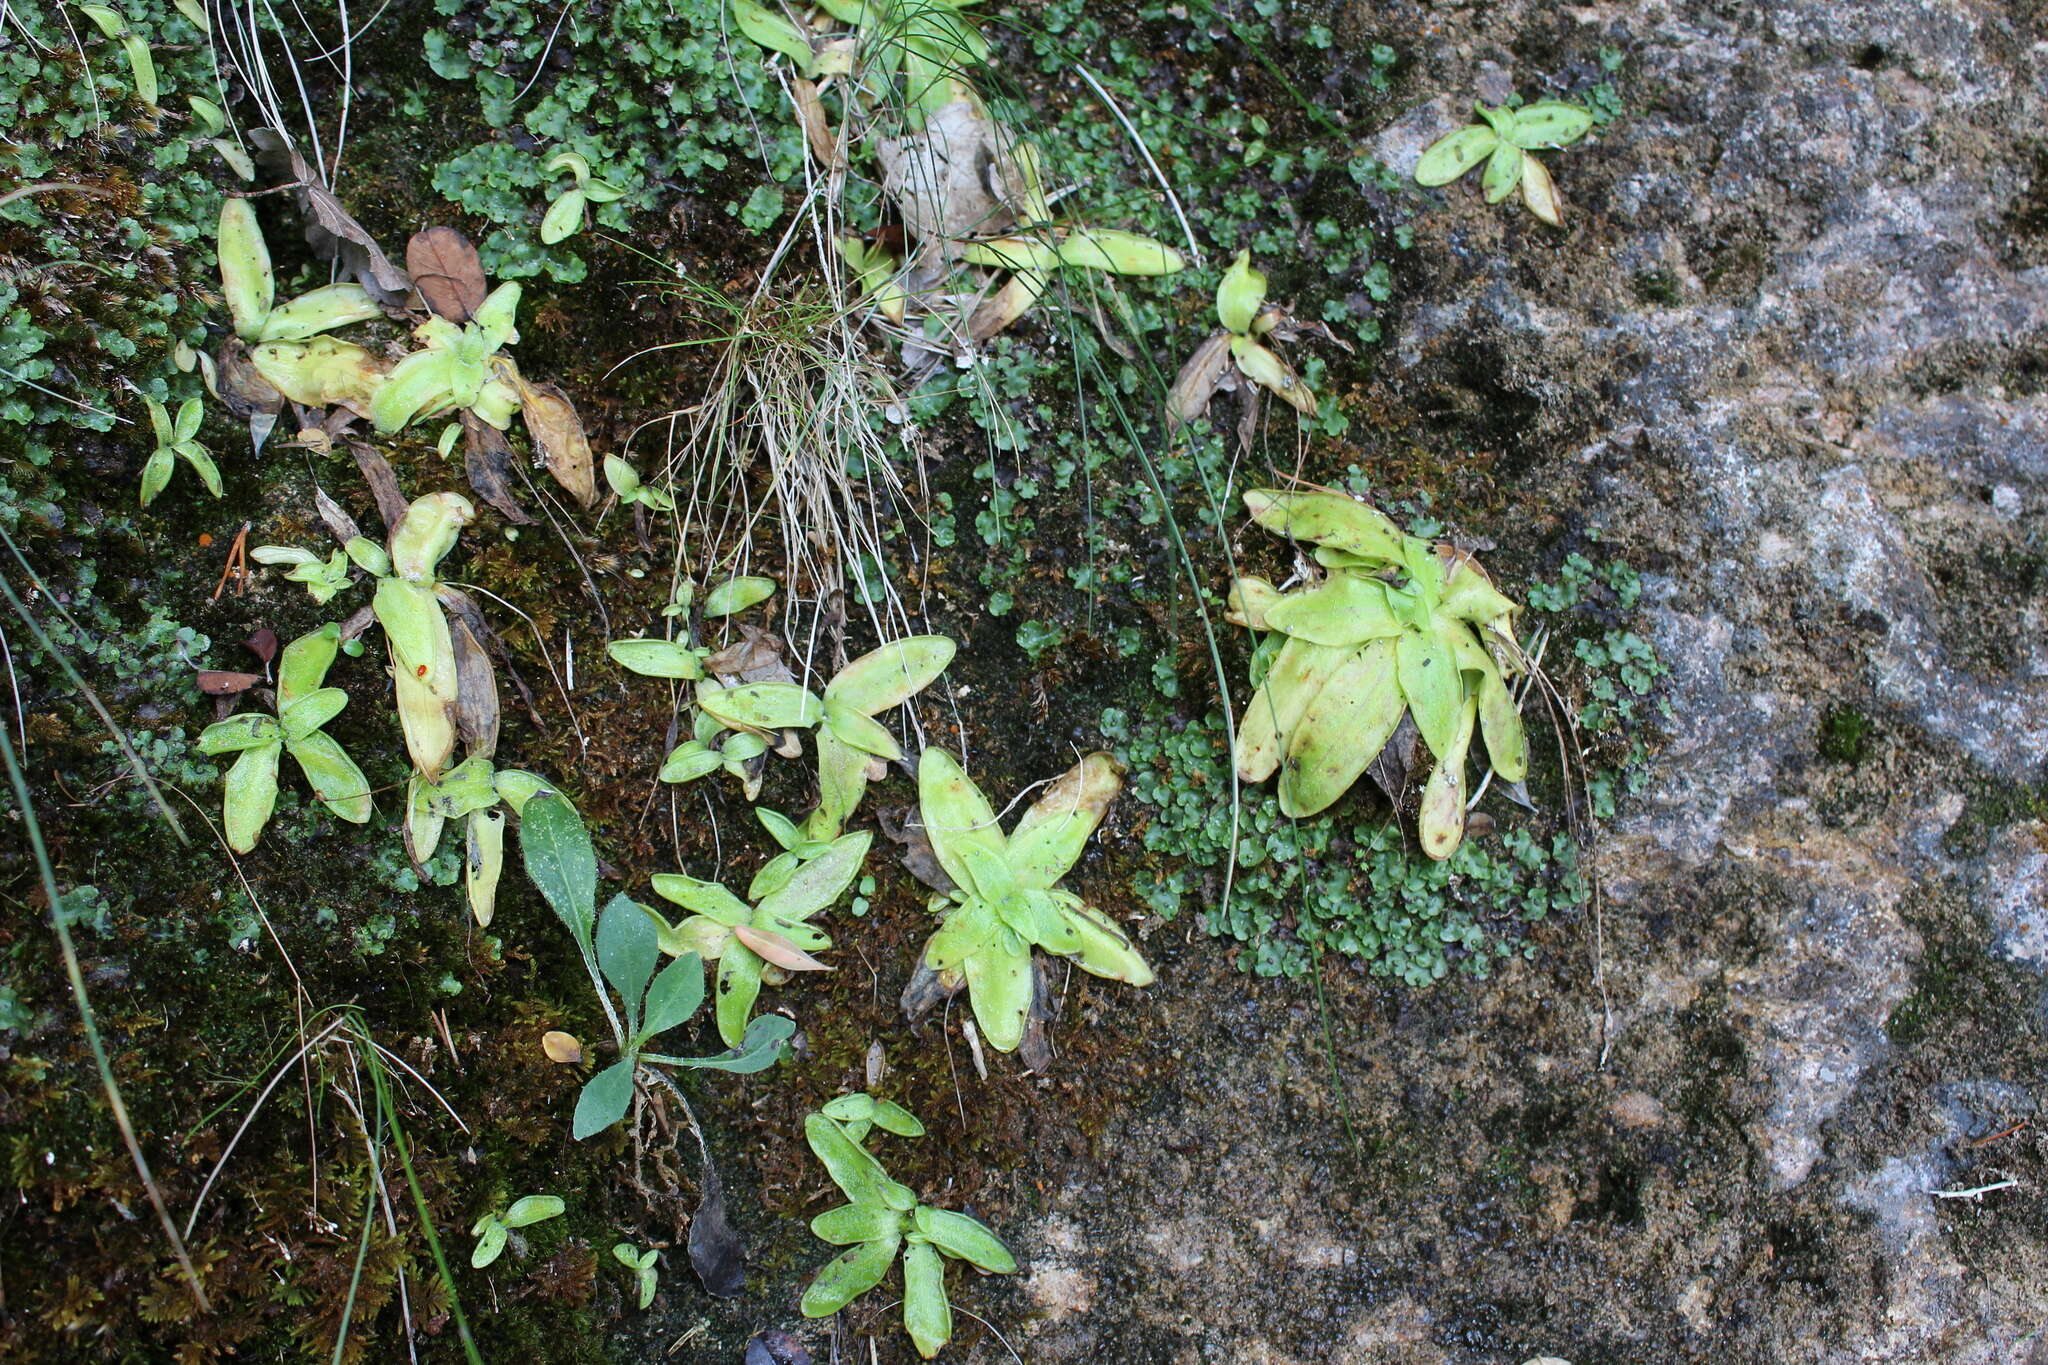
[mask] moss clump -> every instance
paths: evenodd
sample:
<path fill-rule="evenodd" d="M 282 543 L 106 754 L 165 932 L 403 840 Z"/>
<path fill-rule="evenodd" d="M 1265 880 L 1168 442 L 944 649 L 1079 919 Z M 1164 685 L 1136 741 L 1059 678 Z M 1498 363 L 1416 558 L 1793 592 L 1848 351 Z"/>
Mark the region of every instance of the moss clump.
<path fill-rule="evenodd" d="M 1818 744 L 1819 756 L 1829 761 L 1853 765 L 1861 763 L 1874 728 L 1872 720 L 1862 712 L 1845 705 L 1837 705 L 1829 708 L 1822 719 Z"/>

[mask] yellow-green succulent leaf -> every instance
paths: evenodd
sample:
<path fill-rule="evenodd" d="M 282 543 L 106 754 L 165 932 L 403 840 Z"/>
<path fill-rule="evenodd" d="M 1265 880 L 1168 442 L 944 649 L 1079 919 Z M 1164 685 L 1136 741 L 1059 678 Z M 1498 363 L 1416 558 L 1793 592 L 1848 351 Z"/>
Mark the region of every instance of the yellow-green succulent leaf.
<path fill-rule="evenodd" d="M 1243 374 L 1281 398 L 1304 415 L 1313 417 L 1317 408 L 1317 400 L 1312 390 L 1279 355 L 1249 336 L 1232 336 L 1230 348 L 1233 359 Z"/>
<path fill-rule="evenodd" d="M 1583 137 L 1593 126 L 1593 115 L 1585 106 L 1561 101 L 1539 101 L 1516 110 L 1514 125 L 1509 137 L 1517 146 L 1525 150 L 1562 147 Z"/>
<path fill-rule="evenodd" d="M 224 293 L 237 334 L 245 341 L 257 341 L 274 304 L 275 282 L 270 255 L 252 204 L 246 198 L 230 197 L 223 201 L 217 232 L 217 250 Z"/>
<path fill-rule="evenodd" d="M 319 730 L 344 710 L 348 700 L 347 693 L 340 688 L 326 687 L 307 693 L 288 704 L 280 704 L 279 718 L 287 744 L 294 743 Z"/>
<path fill-rule="evenodd" d="M 339 818 L 355 824 L 365 824 L 375 812 L 370 783 L 359 767 L 346 753 L 337 741 L 323 731 L 315 730 L 287 743 L 286 747 L 320 800 Z"/>
<path fill-rule="evenodd" d="M 1375 579 L 1339 572 L 1314 587 L 1291 592 L 1266 609 L 1265 619 L 1270 629 L 1317 644 L 1343 648 L 1356 646 L 1371 640 L 1394 638 L 1403 629 L 1390 607 L 1383 584 Z"/>
<path fill-rule="evenodd" d="M 1223 276 L 1216 294 L 1217 311 L 1223 326 L 1233 334 L 1250 334 L 1254 321 L 1263 305 L 1267 288 L 1267 279 L 1264 273 L 1251 266 L 1249 250 L 1241 250 Z"/>
<path fill-rule="evenodd" d="M 402 579 L 420 583 L 432 581 L 439 563 L 453 547 L 462 529 L 475 519 L 474 505 L 459 494 L 445 491 L 422 496 L 411 503 L 390 535 L 388 545 L 393 573 Z"/>
<path fill-rule="evenodd" d="M 631 672 L 645 676 L 673 679 L 694 680 L 703 678 L 704 672 L 701 659 L 692 649 L 679 641 L 654 638 L 612 640 L 606 647 L 607 656 Z"/>
<path fill-rule="evenodd" d="M 1348 659 L 1352 651 L 1317 645 L 1301 639 L 1289 639 L 1277 654 L 1263 684 L 1255 692 L 1239 719 L 1234 761 L 1241 781 L 1262 782 L 1278 768 L 1304 713 L 1328 680 Z"/>
<path fill-rule="evenodd" d="M 851 661 L 826 685 L 825 700 L 842 704 L 871 717 L 901 704 L 928 686 L 950 664 L 958 646 L 946 636 L 925 635 L 892 642 Z"/>
<path fill-rule="evenodd" d="M 856 881 L 871 844 L 872 834 L 864 831 L 836 838 L 821 854 L 804 861 L 779 888 L 761 897 L 755 907 L 756 915 L 789 922 L 805 920 L 834 904 Z"/>
<path fill-rule="evenodd" d="M 1450 857 L 1461 843 L 1464 829 L 1466 792 L 1466 760 L 1474 728 L 1476 705 L 1468 700 L 1462 707 L 1453 739 L 1446 752 L 1440 757 L 1425 786 L 1418 813 L 1418 827 L 1420 842 L 1426 855 L 1440 861 Z"/>
<path fill-rule="evenodd" d="M 1014 1273 L 1018 1265 L 1013 1255 L 984 1223 L 966 1215 L 921 1204 L 912 1213 L 915 1228 L 926 1240 L 948 1255 L 968 1262 L 987 1272 L 1001 1274 Z"/>
<path fill-rule="evenodd" d="M 773 595 L 778 587 L 774 579 L 758 576 L 742 576 L 728 579 L 712 587 L 703 598 L 702 615 L 708 619 L 732 615 L 765 601 Z"/>
<path fill-rule="evenodd" d="M 721 884 L 680 873 L 654 874 L 650 881 L 657 895 L 701 915 L 708 916 L 728 926 L 746 922 L 752 913 L 750 906 Z"/>
<path fill-rule="evenodd" d="M 1140 276 L 1161 276 L 1176 273 L 1185 268 L 1185 259 L 1175 250 L 1154 239 L 1126 231 L 1082 227 L 1073 230 L 1059 240 L 1057 250 L 1059 263 L 1067 266 L 1093 269 L 1119 275 Z"/>
<path fill-rule="evenodd" d="M 1156 979 L 1153 970 L 1127 934 L 1105 914 L 1069 893 L 1055 892 L 1051 894 L 1060 914 L 1080 945 L 1077 951 L 1062 955 L 1093 975 L 1140 987 L 1149 986 Z"/>
<path fill-rule="evenodd" d="M 848 706 L 833 700 L 828 695 L 824 704 L 825 728 L 844 744 L 885 761 L 894 761 L 902 756 L 900 746 L 886 727 L 876 720 Z"/>
<path fill-rule="evenodd" d="M 196 740 L 195 746 L 203 755 L 214 756 L 282 742 L 283 732 L 277 720 L 254 712 L 231 717 L 208 726 Z"/>
<path fill-rule="evenodd" d="M 1482 125 L 1467 125 L 1439 139 L 1424 151 L 1417 163 L 1414 174 L 1416 182 L 1426 187 L 1438 187 L 1457 180 L 1490 156 L 1500 144 L 1500 138 L 1492 128 Z"/>
<path fill-rule="evenodd" d="M 282 745 L 273 743 L 244 749 L 226 774 L 224 781 L 223 826 L 228 845 L 236 852 L 246 854 L 253 850 L 273 812 L 278 792 L 278 769 Z"/>
<path fill-rule="evenodd" d="M 811 1221 L 810 1228 L 814 1235 L 829 1244 L 841 1246 L 856 1245 L 890 1237 L 900 1233 L 904 1222 L 902 1214 L 885 1206 L 858 1203 L 843 1205 L 820 1214 Z"/>
<path fill-rule="evenodd" d="M 1395 668 L 1397 642 L 1378 640 L 1348 651 L 1301 713 L 1299 721 L 1288 734 L 1278 789 L 1280 809 L 1291 818 L 1318 814 L 1340 798 L 1381 752 L 1399 724 L 1405 705 Z"/>
<path fill-rule="evenodd" d="M 486 355 L 517 342 L 516 314 L 523 287 L 518 282 L 506 282 L 497 286 L 476 309 L 470 326 L 475 328 L 482 341 Z"/>
<path fill-rule="evenodd" d="M 545 245 L 553 245 L 579 232 L 583 228 L 587 197 L 581 188 L 572 188 L 554 200 L 543 217 L 539 231 L 540 241 Z"/>
<path fill-rule="evenodd" d="M 1053 782 L 1020 819 L 1007 841 L 1006 859 L 1019 887 L 1031 890 L 1048 890 L 1078 862 L 1089 838 L 1099 826 L 1122 787 L 1122 770 L 1110 754 L 1098 752 L 1087 755 Z"/>
<path fill-rule="evenodd" d="M 273 309 L 263 324 L 260 334 L 261 341 L 299 341 L 341 326 L 372 320 L 382 316 L 382 310 L 360 284 L 349 282 L 332 284 L 312 290 Z"/>
<path fill-rule="evenodd" d="M 1254 488 L 1243 495 L 1247 510 L 1257 524 L 1278 534 L 1347 552 L 1376 564 L 1401 565 L 1403 533 L 1388 517 L 1366 504 L 1341 494 L 1314 491 L 1294 492 Z"/>
<path fill-rule="evenodd" d="M 808 729 L 818 724 L 823 715 L 823 703 L 816 695 L 795 684 L 776 682 L 756 682 L 725 688 L 700 687 L 698 697 L 699 707 L 727 727 L 770 731 L 784 729 Z"/>
<path fill-rule="evenodd" d="M 728 1048 L 739 1048 L 762 985 L 763 959 L 751 949 L 736 941 L 727 944 L 718 961 L 715 1014 L 719 1033 Z"/>
<path fill-rule="evenodd" d="M 965 242 L 961 249 L 962 258 L 970 264 L 1010 270 L 1043 273 L 1057 269 L 1062 262 L 1060 251 L 1048 242 L 1035 237 L 1012 237 Z"/>
<path fill-rule="evenodd" d="M 961 964 L 974 1014 L 986 1042 L 998 1052 L 1013 1052 L 1020 1046 L 1035 991 L 1029 943 L 1007 928 L 998 928 L 988 941 Z"/>
<path fill-rule="evenodd" d="M 932 746 L 921 753 L 918 774 L 921 817 L 927 837 L 942 867 L 962 890 L 971 893 L 978 890 L 964 851 L 972 845 L 1002 858 L 1006 842 L 987 799 L 948 751 Z"/>
<path fill-rule="evenodd" d="M 1401 692 L 1418 729 L 1432 754 L 1441 761 L 1455 742 L 1464 695 L 1460 669 L 1450 647 L 1434 632 L 1408 631 L 1393 643 Z"/>
<path fill-rule="evenodd" d="M 894 1262 L 902 1240 L 900 1234 L 889 1234 L 854 1246 L 836 1256 L 820 1269 L 804 1291 L 799 1303 L 800 1313 L 809 1318 L 831 1317 L 881 1282 Z"/>
<path fill-rule="evenodd" d="M 503 871 L 505 816 L 501 809 L 493 808 L 474 812 L 465 821 L 465 888 L 473 917 L 480 928 L 488 928 L 494 916 L 496 891 Z"/>
<path fill-rule="evenodd" d="M 298 637 L 285 646 L 279 656 L 277 671 L 277 699 L 280 710 L 287 709 L 300 699 L 321 688 L 338 654 L 340 638 L 340 624 L 331 622 L 319 629 Z"/>
<path fill-rule="evenodd" d="M 952 1334 L 952 1315 L 944 1284 L 944 1268 L 939 1252 L 928 1241 L 912 1240 L 903 1253 L 904 1298 L 903 1315 L 905 1328 L 922 1358 L 930 1361 L 949 1342 Z"/>
<path fill-rule="evenodd" d="M 1501 202 L 1516 190 L 1522 181 L 1525 153 L 1510 142 L 1501 141 L 1489 157 L 1481 180 L 1487 202 L 1493 204 Z"/>

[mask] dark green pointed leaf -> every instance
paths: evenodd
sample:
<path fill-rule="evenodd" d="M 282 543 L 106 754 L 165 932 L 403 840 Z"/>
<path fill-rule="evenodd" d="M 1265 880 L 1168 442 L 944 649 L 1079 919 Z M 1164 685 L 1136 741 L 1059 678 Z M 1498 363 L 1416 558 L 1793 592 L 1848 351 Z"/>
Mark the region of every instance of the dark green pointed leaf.
<path fill-rule="evenodd" d="M 695 952 L 685 952 L 657 975 L 647 990 L 645 1018 L 642 1027 L 645 1036 L 652 1038 L 687 1021 L 700 1007 L 704 991 L 704 969 L 702 960 Z"/>
<path fill-rule="evenodd" d="M 520 838 L 523 861 L 529 879 L 538 887 L 576 942 L 588 952 L 596 919 L 596 859 L 588 831 L 573 805 L 556 791 L 543 791 L 529 797 L 521 817 Z"/>
<path fill-rule="evenodd" d="M 661 956 L 657 931 L 644 911 L 628 896 L 620 892 L 606 906 L 596 927 L 595 944 L 600 968 L 624 1002 L 629 1021 L 637 1025 L 644 993 Z"/>
<path fill-rule="evenodd" d="M 626 1115 L 633 1099 L 635 1058 L 628 1057 L 591 1077 L 580 1091 L 572 1125 L 572 1138 L 582 1140 L 617 1123 Z"/>

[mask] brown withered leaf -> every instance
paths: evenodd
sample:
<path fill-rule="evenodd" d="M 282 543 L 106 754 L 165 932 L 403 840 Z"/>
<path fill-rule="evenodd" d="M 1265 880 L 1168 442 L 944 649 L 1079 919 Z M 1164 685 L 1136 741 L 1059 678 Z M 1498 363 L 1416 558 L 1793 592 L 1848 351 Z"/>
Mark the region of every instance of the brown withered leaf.
<path fill-rule="evenodd" d="M 942 894 L 952 893 L 958 888 L 938 860 L 916 810 L 907 808 L 901 809 L 884 807 L 878 813 L 878 821 L 886 837 L 899 845 L 899 860 L 921 883 Z"/>
<path fill-rule="evenodd" d="M 448 226 L 434 226 L 414 234 L 407 245 L 406 262 L 416 288 L 429 310 L 455 324 L 469 322 L 488 295 L 488 285 L 477 250 L 462 232 Z"/>
<path fill-rule="evenodd" d="M 200 670 L 197 675 L 197 683 L 203 693 L 213 696 L 227 696 L 240 694 L 264 681 L 263 674 L 218 670 Z"/>
<path fill-rule="evenodd" d="M 956 995 L 966 985 L 964 975 L 955 970 L 939 972 L 926 965 L 921 957 L 899 999 L 899 1005 L 906 1019 L 913 1022 L 934 1007 Z"/>
<path fill-rule="evenodd" d="M 706 657 L 704 664 L 707 671 L 720 679 L 731 679 L 735 684 L 770 681 L 794 683 L 794 676 L 784 660 L 782 640 L 768 632 L 744 622 L 738 623 L 742 638 Z"/>
<path fill-rule="evenodd" d="M 272 174 L 287 180 L 305 222 L 304 235 L 309 247 L 322 259 L 335 260 L 381 304 L 390 307 L 403 307 L 413 288 L 409 277 L 386 257 L 369 233 L 357 222 L 282 132 L 266 128 L 249 133 L 260 163 Z"/>
<path fill-rule="evenodd" d="M 323 488 L 315 487 L 315 508 L 323 523 L 337 542 L 345 546 L 351 540 L 361 535 L 359 526 L 350 514 L 331 498 Z"/>
<path fill-rule="evenodd" d="M 230 335 L 220 345 L 216 359 L 214 393 L 234 416 L 245 419 L 257 413 L 273 414 L 284 406 L 284 396 L 255 368 L 248 346 L 238 337 Z"/>
<path fill-rule="evenodd" d="M 274 631 L 267 627 L 261 627 L 244 640 L 244 647 L 254 654 L 266 665 L 270 664 L 276 656 L 279 648 L 278 639 Z"/>
<path fill-rule="evenodd" d="M 508 366 L 522 402 L 522 415 L 529 435 L 553 478 L 585 508 L 593 505 L 597 497 L 595 466 L 589 441 L 572 402 L 560 386 L 553 383 L 531 384 L 512 367 Z"/>
<path fill-rule="evenodd" d="M 1410 717 L 1404 714 L 1391 738 L 1369 766 L 1368 773 L 1374 782 L 1397 808 L 1401 805 L 1405 793 L 1416 771 L 1422 767 L 1426 753 L 1420 733 Z"/>
<path fill-rule="evenodd" d="M 1204 414 L 1230 366 L 1230 333 L 1218 332 L 1203 342 L 1182 367 L 1166 398 L 1166 412 L 1170 426 L 1178 427 L 1189 424 Z"/>
<path fill-rule="evenodd" d="M 835 171 L 841 169 L 843 162 L 816 85 L 801 77 L 791 77 L 792 100 L 813 157 L 828 170 Z"/>
<path fill-rule="evenodd" d="M 500 729 L 500 706 L 494 670 L 487 649 L 468 623 L 471 617 L 481 617 L 465 594 L 441 584 L 436 589 L 436 596 L 450 611 L 449 625 L 457 672 L 457 699 L 455 714 L 458 732 L 469 755 L 494 755 Z"/>
<path fill-rule="evenodd" d="M 387 460 L 376 450 L 362 441 L 350 440 L 348 444 L 353 458 L 369 486 L 388 532 L 397 528 L 409 505 L 399 488 L 395 473 Z"/>
<path fill-rule="evenodd" d="M 465 468 L 468 481 L 472 488 L 485 502 L 512 524 L 532 524 L 533 518 L 523 510 L 512 496 L 507 472 L 514 453 L 504 434 L 465 409 L 459 415 L 465 438 Z"/>

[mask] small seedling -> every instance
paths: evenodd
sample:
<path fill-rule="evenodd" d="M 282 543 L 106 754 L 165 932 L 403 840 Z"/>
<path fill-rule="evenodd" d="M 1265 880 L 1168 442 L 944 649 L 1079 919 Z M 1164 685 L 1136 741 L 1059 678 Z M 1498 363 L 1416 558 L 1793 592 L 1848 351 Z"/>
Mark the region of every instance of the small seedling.
<path fill-rule="evenodd" d="M 232 717 L 206 728 L 196 745 L 205 754 L 239 753 L 224 780 L 223 828 L 229 845 L 236 853 L 252 852 L 275 807 L 280 755 L 289 752 L 322 803 L 337 816 L 352 823 L 366 823 L 373 812 L 369 781 L 323 727 L 343 710 L 349 697 L 342 689 L 322 686 L 339 648 L 340 627 L 331 623 L 288 644 L 278 658 L 277 717 L 251 714 Z"/>
<path fill-rule="evenodd" d="M 1092 753 L 1052 783 L 1006 838 L 987 799 L 946 751 L 926 748 L 919 765 L 920 811 L 927 839 L 956 890 L 931 904 L 943 921 L 926 945 L 905 1000 L 921 993 L 928 977 L 947 995 L 965 986 L 984 1037 L 997 1051 L 1014 1051 L 1021 1043 L 1037 988 L 1034 946 L 1071 961 L 1092 974 L 1142 987 L 1153 982 L 1153 972 L 1125 933 L 1108 916 L 1055 885 L 1078 859 L 1121 787 L 1121 774 L 1109 754 Z"/>
<path fill-rule="evenodd" d="M 935 635 L 912 637 L 887 644 L 849 663 L 827 685 L 822 696 L 823 723 L 815 736 L 819 768 L 820 805 L 805 821 L 804 834 L 815 841 L 835 838 L 860 803 L 868 783 L 886 774 L 886 764 L 902 758 L 902 751 L 892 734 L 874 718 L 905 703 L 928 686 L 949 664 L 958 647 L 950 638 Z"/>
<path fill-rule="evenodd" d="M 167 486 L 178 459 L 191 466 L 213 496 L 219 499 L 223 492 L 221 476 L 211 456 L 195 439 L 203 417 L 200 399 L 194 398 L 182 402 L 174 420 L 163 404 L 151 398 L 144 398 L 157 447 L 145 463 L 140 482 L 140 503 L 146 508 Z"/>
<path fill-rule="evenodd" d="M 744 901 L 720 884 L 681 874 L 658 874 L 651 879 L 656 894 L 694 913 L 675 926 L 653 910 L 646 910 L 661 950 L 671 956 L 694 955 L 718 964 L 716 1015 L 720 1035 L 729 1047 L 742 1046 L 762 984 L 782 984 L 790 973 L 830 970 L 810 953 L 831 947 L 830 936 L 806 922 L 839 900 L 858 876 L 873 836 L 865 831 L 822 844 L 801 840 L 790 822 L 771 811 L 758 811 L 765 821 L 772 817 L 793 845 L 757 873 Z"/>
<path fill-rule="evenodd" d="M 802 1296 L 799 1307 L 806 1317 L 829 1317 L 881 1282 L 901 1252 L 904 1286 L 902 1320 L 921 1358 L 932 1359 L 952 1337 L 952 1312 L 945 1286 L 945 1258 L 963 1260 L 988 1273 L 1008 1274 L 1017 1271 L 1017 1260 L 984 1224 L 968 1216 L 919 1202 L 911 1190 L 891 1178 L 862 1144 L 873 1126 L 911 1138 L 924 1134 L 923 1124 L 900 1106 L 861 1093 L 839 1097 L 805 1119 L 806 1142 L 850 1203 L 819 1214 L 810 1224 L 814 1234 L 827 1243 L 848 1248 L 820 1269 Z"/>
<path fill-rule="evenodd" d="M 1519 187 L 1526 205 L 1537 218 L 1552 226 L 1562 226 L 1562 204 L 1551 175 L 1534 154 L 1539 149 L 1560 148 L 1578 140 L 1593 126 L 1593 114 L 1581 105 L 1560 101 L 1544 101 L 1517 108 L 1474 105 L 1483 121 L 1462 128 L 1438 140 L 1424 151 L 1415 168 L 1416 182 L 1427 187 L 1445 186 L 1484 162 L 1482 185 L 1488 203 L 1500 203 Z"/>
<path fill-rule="evenodd" d="M 1499 592 L 1469 554 L 1406 534 L 1377 509 L 1338 493 L 1250 490 L 1243 496 L 1255 522 L 1272 532 L 1315 544 L 1315 558 L 1329 573 L 1318 583 L 1283 594 L 1262 578 L 1239 578 L 1230 595 L 1231 620 L 1283 639 L 1241 718 L 1234 755 L 1241 780 L 1259 783 L 1279 770 L 1279 808 L 1289 817 L 1310 817 L 1331 805 L 1368 769 L 1408 714 L 1437 762 L 1422 797 L 1419 820 L 1422 848 L 1432 859 L 1448 858 L 1463 838 L 1466 764 L 1476 725 L 1497 775 L 1511 783 L 1527 776 L 1527 741 L 1508 678 L 1527 669 L 1512 632 L 1519 606 Z"/>
<path fill-rule="evenodd" d="M 120 43 L 131 71 L 135 93 L 142 103 L 152 109 L 157 108 L 159 93 L 158 76 L 148 44 L 138 31 L 133 28 L 119 10 L 100 4 L 82 4 L 77 7 L 80 13 L 93 22 L 106 37 Z"/>
<path fill-rule="evenodd" d="M 1222 328 L 1201 345 L 1183 366 L 1166 400 L 1170 421 L 1185 425 L 1203 414 L 1230 370 L 1276 394 L 1307 418 L 1317 415 L 1317 396 L 1281 356 L 1264 343 L 1289 319 L 1285 309 L 1266 303 L 1267 277 L 1251 265 L 1249 250 L 1241 250 L 1221 279 L 1216 296 L 1216 309 Z"/>
<path fill-rule="evenodd" d="M 583 230 L 587 205 L 612 202 L 624 196 L 624 190 L 604 180 L 593 177 L 587 159 L 573 151 L 562 151 L 549 158 L 543 173 L 552 178 L 566 171 L 573 177 L 574 185 L 552 201 L 542 221 L 539 237 L 543 244 L 553 245 Z"/>
<path fill-rule="evenodd" d="M 527 1196 L 519 1199 L 501 1213 L 494 1211 L 484 1215 L 472 1226 L 472 1234 L 477 1240 L 471 1259 L 471 1268 L 482 1269 L 497 1261 L 506 1246 L 509 1232 L 561 1215 L 565 1209 L 564 1201 L 554 1196 Z"/>
<path fill-rule="evenodd" d="M 349 587 L 351 582 L 350 561 L 345 551 L 336 549 L 323 561 L 316 553 L 299 547 L 267 545 L 250 549 L 250 557 L 258 563 L 285 567 L 284 579 L 304 585 L 315 604 L 323 606 Z"/>
<path fill-rule="evenodd" d="M 658 486 L 643 483 L 637 472 L 630 464 L 616 456 L 607 455 L 603 461 L 603 469 L 608 485 L 623 505 L 639 504 L 654 512 L 673 512 L 676 506 L 671 492 Z"/>
<path fill-rule="evenodd" d="M 659 1251 L 652 1247 L 642 1252 L 629 1242 L 620 1242 L 613 1247 L 613 1256 L 634 1276 L 638 1307 L 643 1311 L 650 1307 L 658 1289 L 659 1277 L 657 1266 Z"/>

